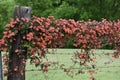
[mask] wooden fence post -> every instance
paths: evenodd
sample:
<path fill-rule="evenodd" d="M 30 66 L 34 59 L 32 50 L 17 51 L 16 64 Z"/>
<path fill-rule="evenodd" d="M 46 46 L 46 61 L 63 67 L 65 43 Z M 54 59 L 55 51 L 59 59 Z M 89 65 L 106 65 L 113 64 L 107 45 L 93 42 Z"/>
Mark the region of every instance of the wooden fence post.
<path fill-rule="evenodd" d="M 3 80 L 2 71 L 2 59 L 1 50 L 0 52 L 0 80 Z"/>
<path fill-rule="evenodd" d="M 22 35 L 21 37 L 21 31 L 19 31 L 17 35 L 15 37 L 16 40 L 12 43 L 10 52 L 9 53 L 9 58 L 8 71 L 8 75 L 7 80 L 25 80 L 25 63 L 24 65 L 23 60 L 26 60 L 27 48 L 21 48 L 21 42 L 22 38 L 21 40 Z M 23 6 L 16 6 L 14 10 L 14 19 L 21 18 L 26 18 L 30 20 L 31 14 L 31 7 Z M 15 50 L 18 49 L 22 51 L 19 55 L 15 53 Z M 19 71 L 15 71 L 15 67 L 16 69 Z"/>
<path fill-rule="evenodd" d="M 31 16 L 31 12 L 32 8 L 31 7 L 23 6 L 16 6 L 14 10 L 14 19 L 20 18 L 24 17 L 22 18 L 26 18 L 30 20 Z"/>

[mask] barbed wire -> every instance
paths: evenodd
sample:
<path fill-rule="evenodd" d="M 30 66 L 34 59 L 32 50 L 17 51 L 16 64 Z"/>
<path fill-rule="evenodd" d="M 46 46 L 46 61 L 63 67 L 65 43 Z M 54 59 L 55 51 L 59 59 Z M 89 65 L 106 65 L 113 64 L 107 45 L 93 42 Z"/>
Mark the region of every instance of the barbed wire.
<path fill-rule="evenodd" d="M 95 69 L 107 68 L 120 68 L 120 64 L 119 66 L 103 66 L 105 67 L 101 66 L 100 66 Z M 29 69 L 27 70 L 26 68 L 26 71 L 43 71 L 40 69 Z M 64 70 L 60 68 L 56 68 L 58 69 L 48 69 L 51 70 Z M 81 69 L 79 68 L 70 68 L 73 69 Z"/>

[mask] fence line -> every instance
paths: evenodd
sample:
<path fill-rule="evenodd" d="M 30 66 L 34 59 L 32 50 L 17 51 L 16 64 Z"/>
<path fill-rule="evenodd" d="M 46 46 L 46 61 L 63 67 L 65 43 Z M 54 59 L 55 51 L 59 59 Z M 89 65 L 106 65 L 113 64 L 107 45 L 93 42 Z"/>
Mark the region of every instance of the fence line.
<path fill-rule="evenodd" d="M 100 66 L 94 69 L 105 68 L 120 68 L 120 66 L 110 66 L 104 67 Z M 40 69 L 27 69 L 29 70 L 25 70 L 28 71 L 43 71 Z M 57 70 L 64 70 L 60 68 L 56 68 L 58 69 L 48 69 L 50 70 L 54 70 L 52 71 Z M 81 69 L 79 68 L 70 68 L 73 69 Z"/>

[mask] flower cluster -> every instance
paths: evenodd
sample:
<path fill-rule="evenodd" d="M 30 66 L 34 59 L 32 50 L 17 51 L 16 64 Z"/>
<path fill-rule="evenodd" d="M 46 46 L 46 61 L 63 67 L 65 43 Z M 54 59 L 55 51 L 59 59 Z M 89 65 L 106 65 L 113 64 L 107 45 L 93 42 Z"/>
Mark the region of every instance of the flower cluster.
<path fill-rule="evenodd" d="M 28 20 L 23 18 L 15 20 L 11 19 L 11 21 L 10 23 L 6 25 L 5 30 L 3 34 L 3 38 L 1 39 L 0 40 L 0 51 L 8 51 L 11 47 L 12 43 L 15 42 L 18 35 L 19 33 L 20 37 L 20 40 L 21 46 L 24 46 L 28 48 L 28 51 L 27 56 L 28 54 L 31 58 L 31 59 L 35 60 L 35 63 L 40 64 L 37 60 L 35 56 L 37 55 L 40 59 L 43 57 L 45 57 L 45 54 L 48 48 L 60 48 L 64 47 L 68 40 L 72 39 L 73 45 L 74 47 L 82 49 L 97 49 L 102 47 L 106 45 L 113 46 L 114 49 L 119 50 L 120 42 L 120 22 L 119 20 L 115 22 L 116 21 L 107 21 L 106 19 L 102 19 L 102 21 L 101 22 L 95 21 L 76 21 L 72 19 L 67 20 L 63 19 L 56 19 L 52 16 L 46 17 L 48 18 L 40 17 L 36 17 L 34 16 L 29 22 Z M 89 52 L 84 52 L 83 54 L 79 54 L 79 52 L 77 55 L 80 61 L 81 66 L 82 65 L 85 65 L 85 61 L 90 62 Z M 114 53 L 114 57 L 118 57 L 119 56 L 117 52 L 115 55 Z M 16 53 L 19 53 L 19 49 L 15 49 Z"/>

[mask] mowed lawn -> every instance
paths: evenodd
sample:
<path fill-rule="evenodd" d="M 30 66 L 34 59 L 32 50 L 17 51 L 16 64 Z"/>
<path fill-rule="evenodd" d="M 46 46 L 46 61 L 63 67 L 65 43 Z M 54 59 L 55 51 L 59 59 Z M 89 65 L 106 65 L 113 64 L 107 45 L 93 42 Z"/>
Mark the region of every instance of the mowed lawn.
<path fill-rule="evenodd" d="M 103 54 L 108 53 L 112 53 L 115 51 L 111 50 L 98 50 L 94 51 L 96 58 L 97 56 L 97 61 L 95 62 L 97 66 L 97 71 L 95 71 L 98 73 L 93 76 L 97 79 L 95 80 L 120 80 L 120 58 L 116 59 L 113 58 L 109 56 L 106 56 Z M 34 65 L 30 65 L 29 60 L 28 60 L 26 68 L 27 72 L 26 70 L 26 80 L 90 80 L 89 77 L 90 77 L 88 73 L 82 74 L 77 75 L 72 78 L 72 77 L 67 76 L 65 72 L 58 66 L 54 67 L 49 69 L 48 73 L 44 73 L 38 69 L 40 69 L 40 67 L 37 67 L 37 69 Z M 65 64 L 65 67 L 68 67 L 72 65 L 73 64 L 71 60 L 71 58 L 73 55 L 75 51 L 80 51 L 77 49 L 56 49 L 53 54 L 47 54 L 47 57 L 49 61 L 58 62 L 59 62 L 59 66 L 60 64 Z M 76 70 L 77 70 L 76 68 L 79 68 L 77 65 L 75 69 Z M 6 78 L 3 79 L 6 80 Z"/>

